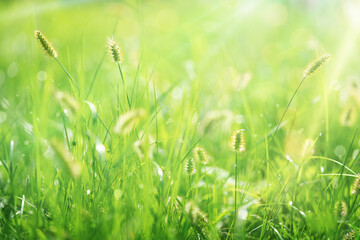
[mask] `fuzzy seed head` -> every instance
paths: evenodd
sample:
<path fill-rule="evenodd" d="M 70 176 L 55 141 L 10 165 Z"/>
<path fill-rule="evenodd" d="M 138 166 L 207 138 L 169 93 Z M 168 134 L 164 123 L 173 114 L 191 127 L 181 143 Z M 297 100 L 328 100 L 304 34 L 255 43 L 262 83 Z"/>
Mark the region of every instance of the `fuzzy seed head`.
<path fill-rule="evenodd" d="M 352 105 L 346 106 L 343 112 L 340 117 L 340 121 L 343 126 L 346 126 L 351 127 L 356 122 L 357 116 L 357 112 L 356 108 Z"/>
<path fill-rule="evenodd" d="M 136 140 L 138 141 L 134 142 L 134 149 L 137 154 L 139 158 L 140 159 L 141 159 L 145 158 L 146 152 L 145 145 L 144 147 L 144 142 L 140 140 Z"/>
<path fill-rule="evenodd" d="M 112 58 L 115 63 L 120 63 L 121 61 L 120 50 L 119 46 L 113 39 L 109 38 L 108 39 L 108 45 L 107 47 L 110 54 Z"/>
<path fill-rule="evenodd" d="M 199 147 L 195 148 L 194 151 L 195 159 L 200 163 L 204 164 L 208 163 L 208 157 L 204 149 Z"/>
<path fill-rule="evenodd" d="M 198 206 L 191 201 L 189 201 L 185 206 L 185 211 L 189 218 L 192 224 L 194 224 L 200 227 L 202 227 L 208 223 L 208 220 L 205 214 L 205 213 L 202 212 Z"/>
<path fill-rule="evenodd" d="M 347 206 L 345 202 L 341 201 L 343 202 L 337 202 L 335 205 L 335 214 L 337 218 L 342 218 L 346 217 L 346 216 L 348 212 Z"/>
<path fill-rule="evenodd" d="M 58 157 L 65 171 L 71 175 L 74 179 L 80 176 L 81 172 L 81 166 L 78 162 L 74 160 L 71 154 L 58 140 L 54 139 L 53 138 L 50 142 L 50 144 L 51 148 Z"/>
<path fill-rule="evenodd" d="M 190 175 L 190 176 L 195 174 L 196 172 L 196 168 L 195 163 L 193 158 L 188 158 L 185 162 L 184 170 L 186 174 Z"/>
<path fill-rule="evenodd" d="M 59 91 L 58 91 L 54 93 L 56 97 L 61 104 L 62 105 L 69 109 L 70 109 L 73 114 L 76 114 L 79 108 L 79 105 L 76 99 L 74 98 L 69 94 L 65 92 Z"/>
<path fill-rule="evenodd" d="M 246 130 L 242 129 L 241 130 L 235 131 L 232 137 L 232 146 L 234 151 L 244 152 L 246 149 L 246 144 L 244 131 Z"/>
<path fill-rule="evenodd" d="M 317 70 L 319 69 L 321 65 L 322 65 L 327 61 L 330 56 L 329 54 L 326 54 L 322 56 L 308 65 L 308 66 L 304 72 L 304 77 L 308 77 L 312 74 Z"/>
<path fill-rule="evenodd" d="M 169 179 L 171 179 L 172 175 L 171 171 L 167 168 L 163 167 L 161 167 L 161 169 L 166 177 Z"/>
<path fill-rule="evenodd" d="M 48 40 L 40 31 L 36 30 L 34 34 L 36 38 L 42 47 L 44 51 L 48 56 L 52 57 L 57 58 L 57 53 L 55 49 L 52 45 Z"/>
<path fill-rule="evenodd" d="M 315 150 L 314 145 L 315 145 L 315 141 L 313 139 L 309 138 L 310 139 L 306 139 L 304 144 L 303 147 L 301 154 L 302 157 L 306 157 L 311 156 L 314 154 Z"/>
<path fill-rule="evenodd" d="M 360 232 L 358 232 L 358 234 L 356 234 L 356 232 L 353 230 L 352 230 L 346 234 L 342 239 L 345 240 L 354 240 L 359 238 L 357 238 L 360 234 L 359 235 Z"/>
<path fill-rule="evenodd" d="M 360 175 L 359 175 L 354 182 L 354 183 L 352 187 L 351 194 L 355 195 L 359 195 L 360 193 Z"/>
<path fill-rule="evenodd" d="M 131 132 L 136 126 L 140 121 L 140 120 L 144 118 L 146 114 L 146 111 L 143 109 L 133 109 L 135 110 L 131 110 L 125 113 L 120 116 L 119 117 L 116 124 L 114 128 L 114 132 L 121 135 L 125 135 Z"/>

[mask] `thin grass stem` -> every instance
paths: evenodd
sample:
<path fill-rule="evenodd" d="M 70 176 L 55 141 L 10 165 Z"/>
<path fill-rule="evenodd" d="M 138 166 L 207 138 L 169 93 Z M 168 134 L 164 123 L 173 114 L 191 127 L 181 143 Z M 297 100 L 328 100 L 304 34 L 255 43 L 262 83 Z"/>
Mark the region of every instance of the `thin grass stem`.
<path fill-rule="evenodd" d="M 131 105 L 130 100 L 128 96 L 127 91 L 126 81 L 123 75 L 122 69 L 119 62 L 118 63 L 118 67 L 121 77 L 124 89 L 125 101 L 126 103 L 126 100 L 130 109 L 131 109 Z"/>
<path fill-rule="evenodd" d="M 55 58 L 56 60 L 65 72 L 69 78 L 76 87 L 80 94 L 80 89 L 77 83 L 76 82 L 69 73 L 59 60 L 58 58 Z"/>

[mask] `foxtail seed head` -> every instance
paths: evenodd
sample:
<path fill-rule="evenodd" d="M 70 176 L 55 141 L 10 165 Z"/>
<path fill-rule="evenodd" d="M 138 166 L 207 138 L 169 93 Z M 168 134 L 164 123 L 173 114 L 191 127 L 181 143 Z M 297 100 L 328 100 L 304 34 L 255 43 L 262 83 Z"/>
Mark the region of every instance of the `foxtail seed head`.
<path fill-rule="evenodd" d="M 236 151 L 242 152 L 246 150 L 246 144 L 244 131 L 246 130 L 242 129 L 241 130 L 235 131 L 232 137 L 232 142 L 233 150 Z"/>
<path fill-rule="evenodd" d="M 63 166 L 65 171 L 70 174 L 73 178 L 78 178 L 81 174 L 81 165 L 76 161 L 72 158 L 72 156 L 68 150 L 64 148 L 63 144 L 61 144 L 58 140 L 54 139 L 53 138 L 50 142 L 51 149 L 54 151 L 61 161 L 61 165 Z"/>
<path fill-rule="evenodd" d="M 185 163 L 185 165 L 184 170 L 186 174 L 190 175 L 194 175 L 196 172 L 196 168 L 195 163 L 193 159 L 194 158 L 188 158 Z"/>
<path fill-rule="evenodd" d="M 208 158 L 206 153 L 204 149 L 199 147 L 198 147 L 194 149 L 194 154 L 196 159 L 199 163 L 206 164 L 208 162 Z"/>
<path fill-rule="evenodd" d="M 319 69 L 321 65 L 322 65 L 327 61 L 330 56 L 329 54 L 325 54 L 308 65 L 308 66 L 304 72 L 304 77 L 308 77 L 312 74 L 317 70 Z"/>
<path fill-rule="evenodd" d="M 346 234 L 342 239 L 345 240 L 354 240 L 359 238 L 356 238 L 360 235 L 360 231 L 354 232 L 356 231 L 352 230 Z"/>
<path fill-rule="evenodd" d="M 146 150 L 144 144 L 144 142 L 140 140 L 136 140 L 138 141 L 134 142 L 134 146 L 133 144 L 134 149 L 137 154 L 139 158 L 139 159 L 143 159 L 144 158 L 146 154 Z"/>
<path fill-rule="evenodd" d="M 344 218 L 347 215 L 348 211 L 346 203 L 342 201 L 343 202 L 336 202 L 335 207 L 335 213 L 336 217 L 340 218 Z"/>
<path fill-rule="evenodd" d="M 108 45 L 107 47 L 112 58 L 115 63 L 119 63 L 121 62 L 120 51 L 119 45 L 112 39 L 110 38 L 108 38 Z"/>
<path fill-rule="evenodd" d="M 360 193 L 360 175 L 359 175 L 354 182 L 354 183 L 352 187 L 351 194 L 355 195 L 359 195 Z"/>
<path fill-rule="evenodd" d="M 37 40 L 38 40 L 42 47 L 44 51 L 48 56 L 52 57 L 57 58 L 57 55 L 58 56 L 56 51 L 52 45 L 48 40 L 40 31 L 36 30 L 34 33 L 35 36 Z"/>
<path fill-rule="evenodd" d="M 59 91 L 58 91 L 54 93 L 59 102 L 67 108 L 69 108 L 73 114 L 76 114 L 79 109 L 79 105 L 76 99 L 74 98 L 69 94 L 65 92 Z"/>
<path fill-rule="evenodd" d="M 340 121 L 343 126 L 352 126 L 356 121 L 357 116 L 357 112 L 356 108 L 352 105 L 346 106 L 343 112 L 340 117 Z"/>
<path fill-rule="evenodd" d="M 144 118 L 146 114 L 146 111 L 143 109 L 134 109 L 125 113 L 120 116 L 119 117 L 114 128 L 114 132 L 121 135 L 125 135 L 131 132 L 136 126 L 140 121 L 140 120 Z"/>
<path fill-rule="evenodd" d="M 194 202 L 190 201 L 185 205 L 185 212 L 188 216 L 191 223 L 197 225 L 198 227 L 202 227 L 206 225 L 208 223 L 208 219 L 205 214 L 205 213 L 200 210 L 200 209 Z"/>

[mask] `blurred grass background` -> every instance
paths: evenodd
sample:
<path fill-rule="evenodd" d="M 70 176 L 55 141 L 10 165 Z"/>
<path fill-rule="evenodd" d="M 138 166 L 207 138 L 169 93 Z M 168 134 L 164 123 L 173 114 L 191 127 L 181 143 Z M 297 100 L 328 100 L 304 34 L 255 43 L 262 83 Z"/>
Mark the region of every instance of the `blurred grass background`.
<path fill-rule="evenodd" d="M 48 78 L 54 78 L 52 68 L 58 68 L 42 57 L 32 36 L 34 29 L 40 29 L 49 37 L 60 54 L 61 59 L 79 80 L 81 86 L 88 87 L 91 78 L 104 53 L 106 37 L 112 36 L 120 43 L 126 69 L 132 74 L 142 56 L 142 71 L 145 78 L 154 70 L 154 79 L 159 90 L 164 91 L 175 82 L 178 84 L 176 90 L 187 89 L 196 81 L 200 90 L 201 106 L 197 106 L 204 112 L 216 108 L 228 108 L 240 112 L 242 103 L 236 81 L 244 75 L 251 79 L 248 85 L 241 93 L 251 106 L 255 106 L 255 113 L 260 112 L 269 117 L 269 124 L 275 125 L 274 113 L 277 105 L 288 100 L 299 80 L 306 65 L 316 56 L 329 52 L 334 57 L 326 74 L 327 85 L 336 84 L 345 85 L 352 76 L 356 76 L 357 58 L 355 54 L 358 30 L 357 4 L 351 1 L 334 1 L 330 3 L 323 1 L 228 1 L 210 4 L 206 1 L 193 1 L 190 8 L 188 1 L 131 1 L 127 2 L 67 1 L 47 1 L 43 2 L 23 1 L 3 1 L 1 7 L 1 65 L 2 69 L 1 78 L 3 95 L 15 96 L 23 91 L 29 81 L 30 70 L 34 73 L 47 69 Z M 94 94 L 102 97 L 102 101 L 109 101 L 108 89 L 112 87 L 118 72 L 109 61 L 105 61 L 95 86 Z M 297 101 L 297 107 L 312 103 L 301 98 L 312 99 L 323 94 L 323 83 L 319 80 L 312 82 L 308 81 Z M 258 114 L 254 114 L 253 125 L 260 129 L 266 128 L 266 120 L 260 119 Z M 62 86 L 68 83 L 58 80 L 55 84 Z M 175 103 L 178 99 L 169 99 Z M 318 101 L 319 107 L 324 102 Z"/>
<path fill-rule="evenodd" d="M 156 127 L 152 120 L 145 132 L 151 133 L 159 144 L 161 154 L 157 153 L 154 162 L 175 172 L 180 165 L 181 159 L 198 138 L 197 129 L 211 112 L 217 110 L 226 115 L 231 121 L 216 127 L 199 142 L 205 148 L 212 160 L 211 166 L 231 171 L 233 166 L 233 154 L 230 150 L 229 141 L 232 131 L 239 128 L 246 129 L 248 141 L 248 154 L 241 166 L 243 175 L 255 185 L 248 190 L 254 193 L 263 187 L 263 180 L 273 181 L 276 186 L 268 196 L 278 204 L 280 200 L 272 194 L 282 189 L 277 180 L 280 174 L 289 181 L 298 170 L 289 170 L 289 163 L 301 166 L 304 160 L 304 144 L 315 143 L 313 154 L 351 163 L 351 168 L 357 173 L 360 167 L 356 160 L 360 142 L 356 133 L 360 100 L 359 95 L 359 53 L 360 2 L 353 0 L 336 1 L 314 0 L 303 1 L 247 0 L 205 1 L 151 0 L 139 1 L 0 1 L 0 138 L 2 146 L 1 161 L 10 162 L 10 141 L 15 141 L 14 162 L 18 167 L 18 189 L 10 191 L 7 186 L 8 177 L 3 169 L 1 175 L 3 200 L 12 192 L 19 197 L 33 195 L 35 187 L 29 183 L 33 176 L 34 161 L 39 157 L 44 177 L 57 178 L 53 163 L 44 157 L 45 150 L 37 138 L 49 140 L 55 136 L 64 142 L 61 112 L 52 96 L 54 89 L 72 93 L 67 78 L 54 60 L 43 55 L 34 37 L 34 30 L 38 29 L 47 36 L 59 53 L 59 59 L 78 82 L 83 95 L 91 91 L 88 97 L 106 124 L 113 127 L 120 110 L 117 106 L 120 79 L 118 70 L 106 52 L 106 39 L 111 36 L 119 43 L 123 59 L 122 64 L 130 89 L 135 85 L 134 80 L 138 75 L 140 87 L 132 97 L 134 107 L 146 109 L 150 116 L 156 116 Z M 309 165 L 304 172 L 303 184 L 313 181 L 319 182 L 305 190 L 298 200 L 303 212 L 309 209 L 316 214 L 289 226 L 279 229 L 284 238 L 312 236 L 323 237 L 339 237 L 346 229 L 337 232 L 326 225 L 335 201 L 342 199 L 336 191 L 327 189 L 337 178 L 318 176 L 322 173 L 337 173 L 339 166 L 324 162 Z M 271 136 L 290 98 L 302 77 L 304 69 L 309 62 L 325 53 L 331 53 L 331 61 L 313 77 L 306 80 L 286 115 L 285 123 L 269 150 L 277 170 L 268 177 L 265 164 L 256 168 L 256 178 L 249 177 L 254 165 L 263 164 L 265 136 Z M 129 205 L 118 205 L 108 198 L 104 208 L 108 218 L 118 218 L 113 225 L 99 227 L 100 223 L 93 223 L 96 238 L 113 237 L 115 233 L 128 234 L 126 238 L 170 237 L 175 230 L 151 235 L 151 221 L 145 233 L 130 227 L 126 230 L 114 227 L 118 223 L 127 223 L 135 216 L 131 213 L 115 215 L 117 210 Z M 69 129 L 80 134 L 72 138 L 75 143 L 85 141 L 88 130 L 93 143 L 95 138 L 104 139 L 106 132 L 99 123 L 91 123 L 87 106 L 82 104 L 80 112 L 83 118 L 69 117 Z M 125 141 L 123 149 L 117 151 L 112 139 L 104 144 L 108 152 L 105 158 L 115 162 L 120 156 L 133 154 L 131 140 Z M 81 225 L 86 233 L 86 227 L 70 217 L 61 221 L 69 238 L 87 237 L 79 229 Z M 224 206 L 213 198 L 214 203 L 208 209 L 216 209 L 207 213 L 214 225 L 224 221 L 219 214 Z M 98 201 L 102 202 L 107 190 L 111 196 L 115 187 L 105 182 L 99 189 Z M 250 220 L 241 236 L 251 237 L 249 233 L 258 225 Z M 37 221 L 37 229 L 45 229 L 62 239 L 62 234 Z M 72 154 L 82 159 L 93 158 L 91 153 L 73 150 Z M 44 180 L 44 189 L 56 193 L 53 182 Z M 139 197 L 140 191 L 121 187 L 121 191 Z M 96 216 L 95 212 L 85 207 L 85 203 L 74 195 L 76 203 Z M 78 188 L 86 188 L 93 180 L 85 178 Z M 279 237 L 273 232 L 265 236 L 259 232 L 258 237 Z M 342 186 L 348 188 L 354 178 L 349 178 Z M 278 221 L 287 225 L 288 221 L 279 214 Z M 37 207 L 47 202 L 45 193 Z M 91 84 L 98 67 L 99 71 L 92 89 Z M 32 234 L 19 236 L 41 236 L 29 228 Z M 115 175 L 119 166 L 114 163 L 112 170 Z M 9 222 L 3 220 L 3 226 L 11 226 Z M 173 179 L 180 183 L 181 174 Z M 49 213 L 60 202 L 49 207 Z M 352 199 L 347 191 L 347 203 Z M 315 207 L 312 201 L 322 202 Z M 355 220 L 349 226 L 358 226 Z M 190 236 L 178 234 L 177 238 Z M 30 227 L 34 223 L 23 223 Z M 331 209 L 324 210 L 330 203 Z M 154 115 L 158 107 L 160 112 Z"/>

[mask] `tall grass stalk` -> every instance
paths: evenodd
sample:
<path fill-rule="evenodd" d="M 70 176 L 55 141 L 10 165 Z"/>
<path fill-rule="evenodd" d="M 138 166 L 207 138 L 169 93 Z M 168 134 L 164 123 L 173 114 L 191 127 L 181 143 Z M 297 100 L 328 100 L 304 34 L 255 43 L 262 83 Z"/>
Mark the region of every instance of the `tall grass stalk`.
<path fill-rule="evenodd" d="M 289 108 L 295 96 L 302 85 L 306 78 L 310 77 L 313 73 L 317 71 L 321 65 L 325 63 L 330 56 L 329 54 L 325 54 L 311 63 L 310 62 L 309 66 L 305 69 L 303 77 L 299 83 L 297 87 L 291 97 L 284 111 L 280 120 L 277 125 L 275 130 L 270 141 L 269 140 L 269 145 L 271 145 L 272 141 L 273 141 L 275 136 L 278 131 Z"/>
<path fill-rule="evenodd" d="M 235 154 L 235 171 L 234 176 L 235 174 L 234 194 L 234 217 L 232 222 L 233 232 L 233 239 L 235 236 L 236 223 L 238 212 L 237 208 L 237 204 L 238 178 L 238 152 L 242 153 L 243 152 L 245 151 L 246 147 L 246 145 L 244 133 L 244 129 L 240 129 L 242 130 L 235 131 L 232 137 L 232 147 Z"/>
<path fill-rule="evenodd" d="M 125 102 L 129 103 L 128 104 L 129 109 L 131 109 L 131 105 L 129 97 L 127 92 L 127 88 L 126 81 L 124 77 L 120 63 L 119 61 L 118 63 L 117 63 L 120 74 L 122 81 L 124 90 Z"/>
<path fill-rule="evenodd" d="M 74 84 L 78 92 L 78 97 L 80 97 L 81 92 L 79 87 L 77 83 L 70 74 L 58 58 L 57 52 L 55 50 L 45 36 L 43 36 L 41 32 L 37 30 L 35 32 L 35 36 L 40 43 L 44 50 L 46 54 L 55 59 L 64 71 L 70 80 L 71 80 L 70 85 Z M 96 111 L 96 114 L 98 118 L 103 126 L 107 131 L 107 132 L 110 136 L 111 134 L 108 128 Z M 87 96 L 84 96 L 84 98 L 87 102 L 88 100 Z"/>
<path fill-rule="evenodd" d="M 234 238 L 235 236 L 236 222 L 238 213 L 237 208 L 237 202 L 238 180 L 238 152 L 235 152 L 235 183 L 234 200 L 234 224 L 233 222 L 234 228 Z"/>
<path fill-rule="evenodd" d="M 63 65 L 56 56 L 55 59 L 64 71 L 70 80 L 72 81 L 70 83 L 71 87 L 73 83 L 74 84 L 78 92 L 78 95 L 80 95 L 80 89 L 77 83 L 72 77 Z"/>
<path fill-rule="evenodd" d="M 131 105 L 127 90 L 126 81 L 125 77 L 124 77 L 122 69 L 120 64 L 122 59 L 121 60 L 120 48 L 117 42 L 115 42 L 112 38 L 108 38 L 107 44 L 108 43 L 107 47 L 110 55 L 111 55 L 113 62 L 117 63 L 117 64 L 121 78 L 123 84 L 124 92 L 124 103 L 127 102 L 128 104 L 129 109 L 131 109 Z"/>

